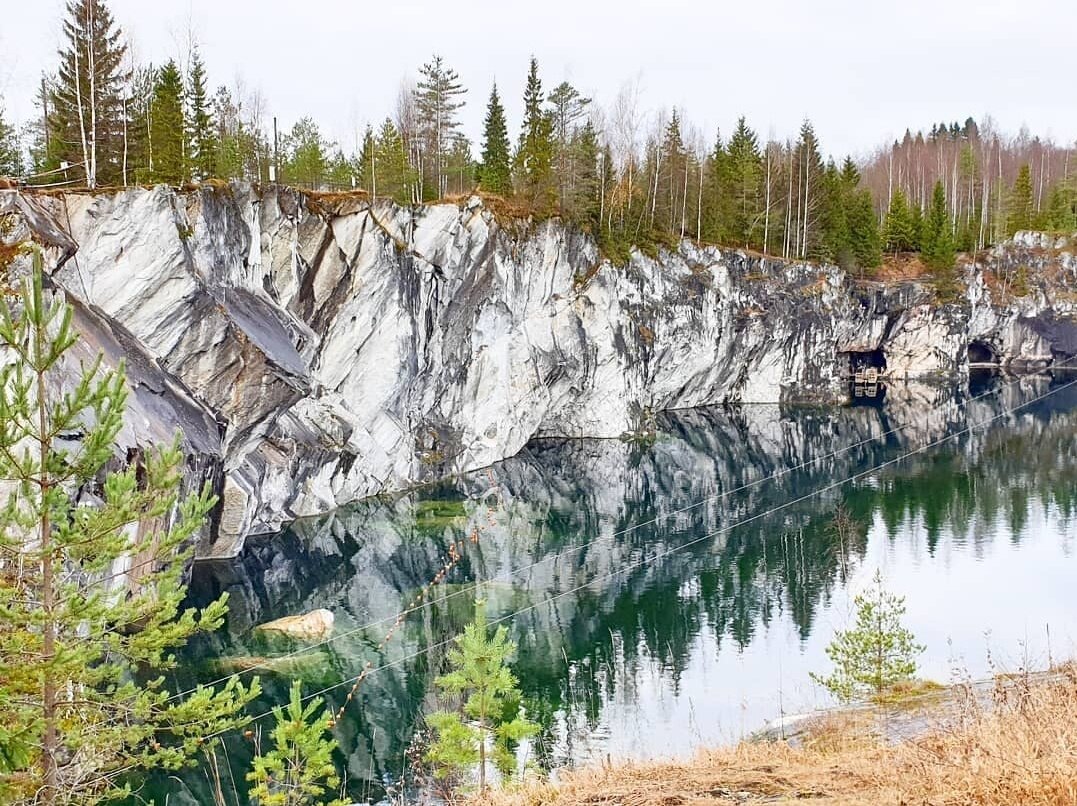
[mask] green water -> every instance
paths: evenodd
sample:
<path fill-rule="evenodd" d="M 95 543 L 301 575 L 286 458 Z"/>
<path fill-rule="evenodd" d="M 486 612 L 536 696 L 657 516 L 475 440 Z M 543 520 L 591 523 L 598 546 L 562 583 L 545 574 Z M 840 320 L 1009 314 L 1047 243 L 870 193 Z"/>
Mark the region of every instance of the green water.
<path fill-rule="evenodd" d="M 1077 509 L 1077 388 L 1069 378 L 976 379 L 975 398 L 921 387 L 891 387 L 882 406 L 787 410 L 769 406 L 664 414 L 653 446 L 594 440 L 541 441 L 488 471 L 397 499 L 369 501 L 252 542 L 239 561 L 198 565 L 191 584 L 194 601 L 229 591 L 232 606 L 226 630 L 188 648 L 177 687 L 263 661 L 272 668 L 257 670 L 266 692 L 256 712 L 283 700 L 293 676 L 339 707 L 366 661 L 385 667 L 366 679 L 336 730 L 350 794 L 356 801 L 381 798 L 384 786 L 397 781 L 444 657 L 443 641 L 460 630 L 471 614 L 474 582 L 481 581 L 491 619 L 503 616 L 520 648 L 515 672 L 544 733 L 529 753 L 548 768 L 610 758 L 687 755 L 697 747 L 736 740 L 781 717 L 830 703 L 807 674 L 827 667 L 823 649 L 835 630 L 849 622 L 851 596 L 880 568 L 889 588 L 907 596 L 908 624 L 928 648 L 921 661 L 924 675 L 946 682 L 957 667 L 977 677 L 995 665 L 1047 664 L 1048 658 L 1074 654 L 1077 596 L 1073 517 Z M 253 624 L 322 606 L 337 617 L 333 641 L 294 658 L 271 660 L 308 645 L 252 634 Z M 395 616 L 442 567 L 451 543 L 478 533 L 424 610 L 411 615 L 383 649 L 378 649 Z M 143 793 L 171 803 L 210 802 L 203 770 L 157 782 Z M 221 762 L 230 801 L 229 763 L 238 781 L 251 753 L 249 740 L 229 735 Z M 857 520 L 857 529 L 839 539 L 832 524 L 839 503 Z M 842 481 L 941 439 L 942 443 L 846 483 Z M 986 426 L 946 439 L 980 422 Z"/>

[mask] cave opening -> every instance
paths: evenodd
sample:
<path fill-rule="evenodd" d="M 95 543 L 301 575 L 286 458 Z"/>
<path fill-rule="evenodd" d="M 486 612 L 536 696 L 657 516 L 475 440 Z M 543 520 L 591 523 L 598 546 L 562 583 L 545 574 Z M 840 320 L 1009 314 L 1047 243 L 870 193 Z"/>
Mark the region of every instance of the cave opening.
<path fill-rule="evenodd" d="M 868 370 L 874 369 L 880 375 L 886 368 L 885 355 L 881 349 L 865 351 L 852 351 L 845 353 L 848 373 L 852 376 L 863 373 Z"/>
<path fill-rule="evenodd" d="M 991 367 L 998 366 L 998 356 L 993 348 L 985 342 L 981 341 L 973 341 L 968 344 L 967 352 L 968 363 L 970 367 Z"/>

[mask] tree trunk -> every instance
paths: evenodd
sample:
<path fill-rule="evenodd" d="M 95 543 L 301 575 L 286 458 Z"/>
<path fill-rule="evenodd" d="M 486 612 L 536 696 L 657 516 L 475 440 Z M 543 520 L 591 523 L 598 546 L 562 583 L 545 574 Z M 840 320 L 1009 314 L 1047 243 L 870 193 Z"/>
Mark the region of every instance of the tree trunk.
<path fill-rule="evenodd" d="M 57 727 L 57 688 L 53 663 L 55 659 L 56 625 L 54 616 L 55 600 L 50 514 L 47 503 L 51 485 L 48 467 L 50 446 L 45 371 L 46 335 L 43 327 L 37 327 L 35 334 L 34 359 L 37 385 L 38 442 L 40 469 L 40 476 L 38 480 L 41 508 L 39 519 L 42 578 L 42 603 L 44 612 L 42 658 L 43 662 L 43 694 L 42 715 L 44 724 L 41 761 L 44 781 L 41 793 L 42 803 L 51 806 L 59 801 L 57 754 L 59 750 L 59 739 Z M 43 312 L 39 309 L 33 315 L 43 316 Z M 36 294 L 39 307 L 41 296 Z"/>
<path fill-rule="evenodd" d="M 80 45 L 77 31 L 73 48 L 74 58 L 74 83 L 79 124 L 80 138 L 83 156 L 83 164 L 86 186 L 92 189 L 95 185 L 95 177 L 92 171 L 90 159 L 81 87 L 81 63 L 79 55 Z M 68 177 L 65 172 L 65 179 Z"/>
<path fill-rule="evenodd" d="M 90 103 L 90 151 L 91 173 L 93 180 L 91 187 L 96 187 L 97 175 L 97 104 L 96 81 L 96 64 L 94 34 L 95 25 L 93 15 L 94 6 L 91 1 L 87 6 L 89 16 L 89 28 L 87 40 L 87 48 Z"/>

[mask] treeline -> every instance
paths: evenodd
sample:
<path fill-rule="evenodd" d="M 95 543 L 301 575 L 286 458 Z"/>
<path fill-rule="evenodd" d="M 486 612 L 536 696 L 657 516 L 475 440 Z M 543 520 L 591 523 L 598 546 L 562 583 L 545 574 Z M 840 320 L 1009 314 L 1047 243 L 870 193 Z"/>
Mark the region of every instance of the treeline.
<path fill-rule="evenodd" d="M 521 211 L 539 216 L 559 214 L 592 231 L 609 254 L 623 258 L 632 244 L 647 249 L 685 237 L 752 249 L 790 259 L 828 260 L 866 273 L 881 264 L 885 252 L 919 252 L 933 269 L 953 265 L 952 253 L 985 247 L 1023 228 L 1077 231 L 1077 167 L 1072 146 L 1059 147 L 1024 133 L 1007 139 L 989 121 L 939 124 L 879 150 L 865 160 L 827 158 L 809 120 L 792 139 L 764 141 L 741 117 L 732 133 L 707 142 L 679 110 L 648 116 L 629 86 L 604 109 L 566 81 L 548 90 L 532 57 L 524 86 L 524 115 L 514 138 L 497 86 L 490 88 L 478 154 L 460 130 L 459 114 L 468 92 L 457 73 L 438 55 L 420 67 L 416 83 L 404 82 L 393 113 L 366 128 L 351 154 L 327 139 L 314 119 L 304 117 L 283 133 L 267 126 L 267 104 L 259 93 L 240 86 L 211 89 L 197 47 L 192 47 L 183 67 L 171 60 L 161 65 L 133 65 L 120 31 L 103 0 L 69 1 L 58 68 L 41 79 L 39 122 L 25 134 L 28 182 L 39 184 L 76 181 L 91 186 L 162 182 L 176 185 L 215 177 L 284 182 L 315 189 L 359 189 L 408 204 L 479 191 L 505 198 Z M 22 157 L 0 124 L 0 173 Z"/>

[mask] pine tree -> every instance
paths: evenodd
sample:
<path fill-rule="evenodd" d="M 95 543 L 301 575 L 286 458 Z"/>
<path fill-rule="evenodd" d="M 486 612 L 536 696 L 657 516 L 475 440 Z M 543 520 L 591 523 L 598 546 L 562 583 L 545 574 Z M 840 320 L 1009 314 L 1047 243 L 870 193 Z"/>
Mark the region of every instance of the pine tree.
<path fill-rule="evenodd" d="M 58 72 L 51 91 L 49 113 L 49 150 L 48 167 L 55 168 L 63 161 L 82 167 L 87 187 L 118 182 L 122 175 L 123 85 L 127 77 L 121 68 L 126 48 L 104 0 L 69 0 L 62 29 L 65 45 L 61 51 Z"/>
<path fill-rule="evenodd" d="M 295 123 L 286 140 L 286 158 L 283 170 L 285 181 L 316 190 L 325 179 L 328 169 L 328 152 L 331 146 L 322 136 L 317 124 L 311 117 L 304 117 Z"/>
<path fill-rule="evenodd" d="M 354 187 L 356 176 L 356 162 L 348 159 L 340 148 L 336 147 L 326 161 L 325 177 L 331 189 L 346 189 Z"/>
<path fill-rule="evenodd" d="M 20 804 L 92 804 L 121 793 L 126 770 L 177 769 L 202 748 L 204 735 L 235 726 L 238 710 L 259 693 L 256 681 L 247 690 L 234 678 L 220 691 L 201 687 L 182 700 L 169 698 L 163 673 L 175 667 L 173 650 L 197 632 L 217 629 L 227 612 L 224 595 L 201 611 L 180 608 L 187 592 L 182 579 L 191 541 L 215 503 L 207 485 L 199 494 L 180 499 L 183 459 L 177 445 L 150 451 L 122 471 L 106 473 L 123 420 L 127 392 L 123 369 L 105 370 L 100 360 L 78 368 L 68 353 L 78 340 L 72 329 L 73 308 L 44 292 L 41 254 L 34 252 L 32 277 L 26 278 L 17 308 L 0 301 L 0 341 L 10 359 L 0 372 L 0 477 L 11 481 L 0 517 L 0 739 L 9 773 L 0 773 L 5 802 Z"/>
<path fill-rule="evenodd" d="M 912 213 L 910 210 L 907 198 L 901 188 L 896 188 L 893 193 L 885 219 L 885 232 L 886 250 L 894 253 L 914 250 L 918 247 Z"/>
<path fill-rule="evenodd" d="M 218 147 L 216 142 L 214 125 L 207 91 L 205 67 L 196 48 L 193 53 L 188 78 L 188 90 L 187 94 L 188 108 L 187 118 L 188 128 L 188 141 L 190 145 L 190 162 L 193 173 L 200 179 L 217 176 L 216 160 Z"/>
<path fill-rule="evenodd" d="M 845 702 L 861 695 L 880 696 L 895 685 L 914 677 L 917 668 L 916 657 L 925 649 L 903 625 L 901 620 L 905 612 L 904 599 L 887 592 L 882 585 L 881 575 L 877 570 L 870 591 L 855 597 L 856 623 L 850 630 L 838 631 L 826 651 L 835 668 L 832 673 L 825 677 L 812 673 L 811 677 Z"/>
<path fill-rule="evenodd" d="M 391 119 L 387 117 L 379 131 L 375 149 L 375 162 L 377 174 L 377 191 L 379 195 L 395 199 L 399 203 L 409 202 L 409 188 L 414 180 L 401 135 Z"/>
<path fill-rule="evenodd" d="M 0 176 L 18 176 L 22 174 L 22 158 L 17 137 L 14 129 L 4 121 L 2 99 L 0 99 Z"/>
<path fill-rule="evenodd" d="M 591 99 L 583 97 L 578 90 L 565 80 L 548 95 L 554 143 L 556 172 L 558 190 L 558 202 L 562 215 L 566 213 L 575 191 L 575 155 L 573 147 L 576 124 L 585 115 L 587 106 L 591 103 Z"/>
<path fill-rule="evenodd" d="M 454 138 L 445 165 L 445 184 L 448 193 L 461 194 L 467 194 L 474 190 L 474 180 L 476 169 L 468 139 L 461 134 L 457 134 Z"/>
<path fill-rule="evenodd" d="M 322 709 L 324 705 L 322 698 L 315 698 L 303 706 L 301 682 L 293 681 L 287 708 L 274 707 L 273 712 L 276 724 L 271 733 L 273 745 L 269 752 L 256 755 L 246 779 L 252 784 L 249 797 L 261 806 L 345 806 L 350 802 L 340 799 L 326 800 L 326 795 L 341 784 L 332 757 L 338 743 L 325 735 L 328 716 Z"/>
<path fill-rule="evenodd" d="M 478 765 L 480 794 L 486 791 L 487 746 L 493 738 L 493 761 L 504 775 L 512 774 L 517 761 L 511 750 L 511 744 L 534 734 L 538 728 L 522 714 L 521 699 L 516 678 L 506 664 L 516 646 L 509 640 L 505 626 L 499 626 L 493 636 L 489 636 L 484 601 L 476 601 L 475 616 L 448 654 L 451 672 L 437 679 L 436 685 L 446 693 L 466 698 L 462 707 L 466 723 L 458 712 L 439 712 L 428 715 L 427 720 L 439 736 L 427 752 L 427 760 L 432 763 L 440 776 L 455 775 Z"/>
<path fill-rule="evenodd" d="M 432 173 L 433 186 L 438 197 L 444 196 L 447 191 L 446 164 L 451 150 L 455 142 L 459 126 L 458 111 L 465 103 L 459 98 L 467 91 L 460 83 L 458 74 L 444 62 L 441 56 L 435 54 L 431 62 L 424 64 L 420 70 L 420 78 L 415 97 L 420 136 L 425 140 L 425 155 L 424 166 L 428 166 Z"/>
<path fill-rule="evenodd" d="M 372 127 L 368 124 L 365 129 L 358 160 L 357 180 L 360 188 L 364 189 L 373 196 L 377 195 L 377 168 L 375 156 L 376 148 L 376 139 Z"/>
<path fill-rule="evenodd" d="M 1021 166 L 1009 195 L 1007 207 L 1006 232 L 1007 236 L 1012 236 L 1018 231 L 1031 229 L 1033 222 L 1033 192 L 1030 166 L 1026 163 Z"/>
<path fill-rule="evenodd" d="M 524 120 L 520 143 L 516 157 L 516 165 L 519 178 L 514 184 L 517 190 L 529 204 L 532 210 L 541 215 L 551 211 L 555 202 L 556 191 L 552 167 L 554 154 L 553 131 L 553 122 L 550 115 L 543 108 L 544 97 L 536 58 L 532 56 L 524 96 Z"/>
<path fill-rule="evenodd" d="M 154 181 L 174 185 L 181 185 L 188 177 L 185 136 L 183 85 L 181 74 L 175 62 L 171 59 L 157 72 L 151 109 L 150 140 L 152 163 L 152 176 Z"/>
<path fill-rule="evenodd" d="M 250 179 L 256 181 L 267 181 L 270 156 L 270 146 L 255 117 L 244 117 L 243 99 L 234 97 L 226 87 L 219 87 L 213 99 L 213 118 L 216 124 L 216 134 L 217 154 L 216 158 L 217 172 L 221 177 Z"/>
<path fill-rule="evenodd" d="M 507 196 L 512 194 L 510 145 L 504 109 L 495 84 L 492 88 L 484 124 L 482 162 L 479 171 L 480 186 L 486 192 Z"/>

